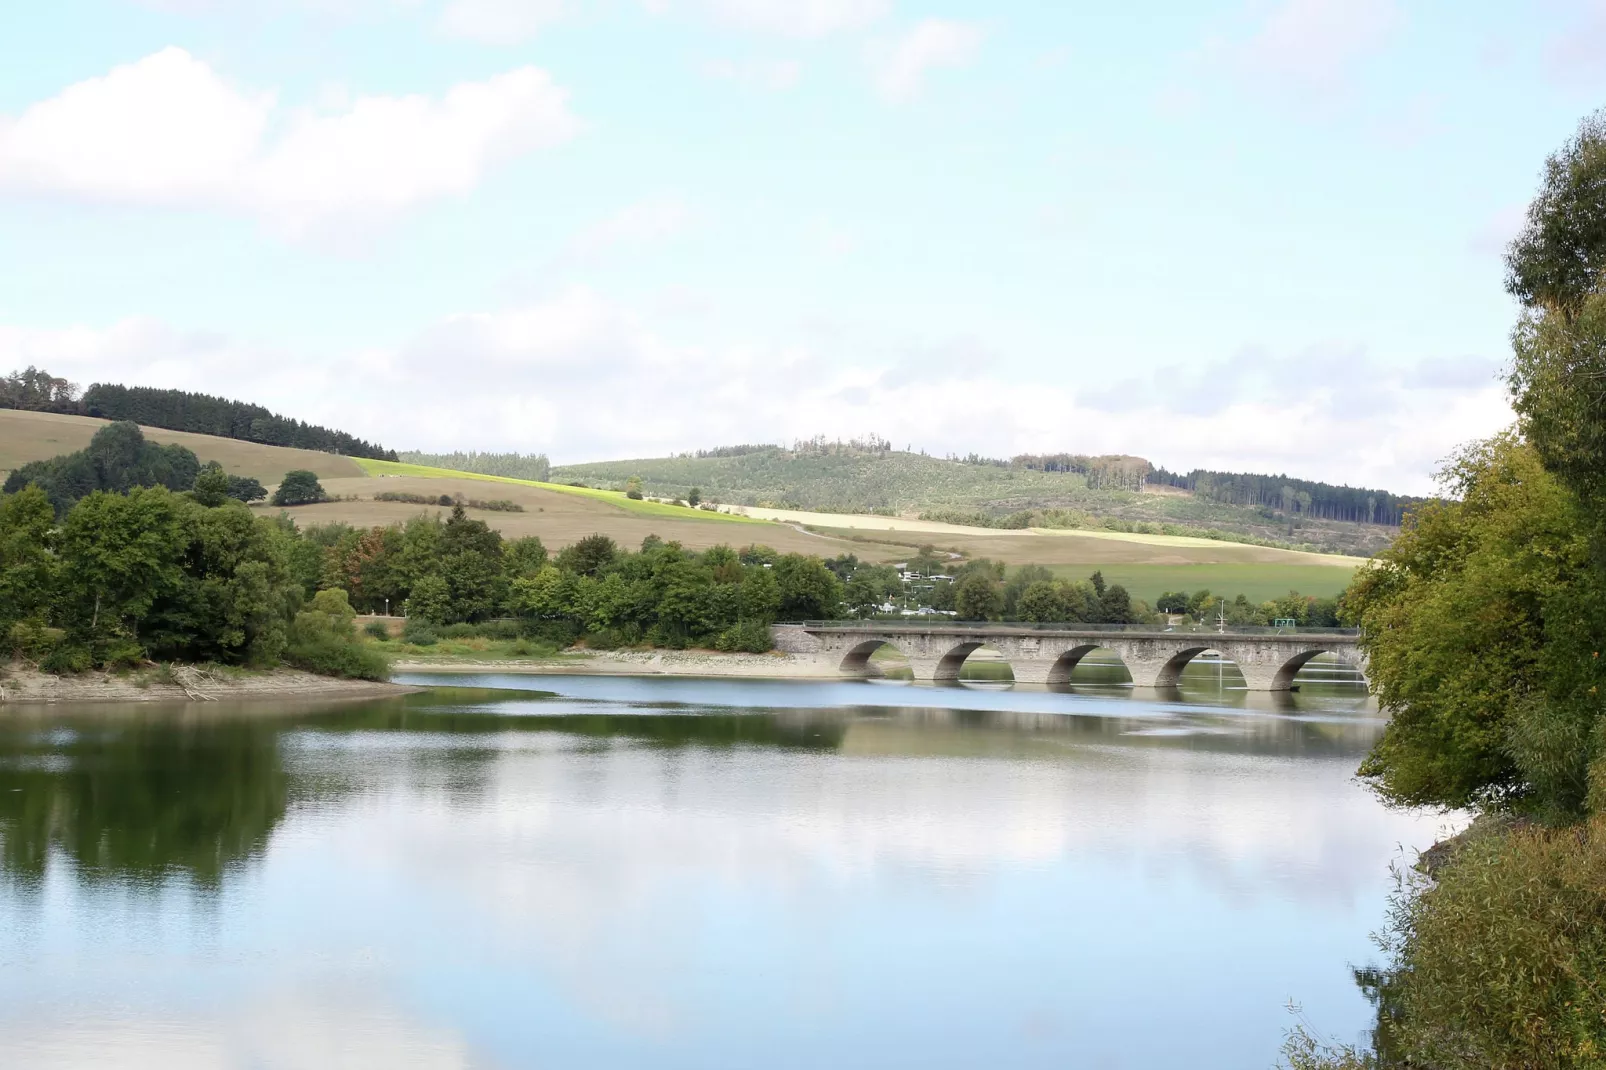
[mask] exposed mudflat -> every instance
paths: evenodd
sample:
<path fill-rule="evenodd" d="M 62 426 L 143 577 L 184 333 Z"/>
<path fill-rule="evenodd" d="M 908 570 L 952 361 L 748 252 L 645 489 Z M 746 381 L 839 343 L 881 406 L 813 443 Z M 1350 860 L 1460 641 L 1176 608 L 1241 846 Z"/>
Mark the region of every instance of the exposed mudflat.
<path fill-rule="evenodd" d="M 14 663 L 0 670 L 0 704 L 115 702 L 203 702 L 263 698 L 284 699 L 315 698 L 320 700 L 346 698 L 377 698 L 413 692 L 419 689 L 390 683 L 331 678 L 286 668 L 262 672 L 216 672 L 183 665 L 166 672 L 156 669 L 136 670 L 120 674 L 97 672 L 59 676 Z"/>
<path fill-rule="evenodd" d="M 392 667 L 395 672 L 495 672 L 541 674 L 666 675 L 720 677 L 780 678 L 838 678 L 841 674 L 832 666 L 813 658 L 777 652 L 762 654 L 725 653 L 713 651 L 625 650 L 600 652 L 571 651 L 556 659 L 488 659 L 481 661 L 458 657 L 436 659 L 416 658 L 397 661 Z"/>

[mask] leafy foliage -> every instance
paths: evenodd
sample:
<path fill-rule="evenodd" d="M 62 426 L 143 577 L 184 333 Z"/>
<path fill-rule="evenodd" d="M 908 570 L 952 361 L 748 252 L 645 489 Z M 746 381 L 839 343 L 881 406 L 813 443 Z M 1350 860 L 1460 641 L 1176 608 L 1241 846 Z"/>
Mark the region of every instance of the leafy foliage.
<path fill-rule="evenodd" d="M 1391 722 L 1363 770 L 1388 797 L 1403 803 L 1453 806 L 1531 795 L 1543 806 L 1570 809 L 1582 804 L 1590 753 L 1589 712 L 1567 699 L 1577 682 L 1575 672 L 1554 673 L 1563 661 L 1577 660 L 1599 674 L 1598 641 L 1577 627 L 1580 594 L 1594 590 L 1583 518 L 1574 500 L 1540 464 L 1533 449 L 1507 437 L 1467 449 L 1447 473 L 1461 500 L 1427 506 L 1392 546 L 1359 575 L 1346 596 L 1347 612 L 1362 625 L 1370 679 Z"/>
<path fill-rule="evenodd" d="M 193 452 L 179 445 L 160 445 L 146 441 L 137 423 L 122 422 L 99 429 L 85 450 L 23 465 L 8 475 L 2 490 L 9 495 L 31 484 L 42 488 L 58 514 L 63 516 L 78 500 L 97 491 L 123 492 L 137 486 L 162 486 L 172 490 L 190 489 L 200 471 L 200 463 Z"/>
<path fill-rule="evenodd" d="M 293 470 L 286 473 L 273 495 L 271 504 L 277 506 L 293 506 L 318 503 L 327 500 L 327 495 L 315 473 L 307 470 Z"/>

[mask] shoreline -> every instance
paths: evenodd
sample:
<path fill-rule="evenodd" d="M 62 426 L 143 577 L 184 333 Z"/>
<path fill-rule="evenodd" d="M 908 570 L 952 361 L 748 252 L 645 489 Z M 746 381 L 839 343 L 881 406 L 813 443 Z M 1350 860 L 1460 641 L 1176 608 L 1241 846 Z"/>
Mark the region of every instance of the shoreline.
<path fill-rule="evenodd" d="M 600 652 L 567 652 L 558 659 L 504 659 L 473 661 L 460 657 L 435 661 L 424 659 L 397 659 L 391 667 L 393 673 L 498 673 L 540 675 L 682 676 L 766 679 L 843 679 L 842 673 L 813 659 L 784 653 L 749 654 L 686 650 L 604 651 Z"/>
<path fill-rule="evenodd" d="M 58 676 L 13 664 L 0 677 L 0 708 L 28 706 L 91 703 L 204 703 L 266 699 L 331 701 L 383 698 L 420 692 L 416 686 L 395 683 L 325 677 L 295 669 L 283 668 L 266 671 L 215 673 L 188 666 L 176 667 L 162 679 L 155 669 L 119 675 L 95 670 L 74 676 Z"/>

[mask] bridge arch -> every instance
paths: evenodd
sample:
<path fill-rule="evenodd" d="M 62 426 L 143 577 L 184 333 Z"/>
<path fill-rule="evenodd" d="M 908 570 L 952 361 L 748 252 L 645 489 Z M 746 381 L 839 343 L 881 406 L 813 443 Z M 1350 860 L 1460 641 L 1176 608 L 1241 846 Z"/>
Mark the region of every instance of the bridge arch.
<path fill-rule="evenodd" d="M 1273 674 L 1270 690 L 1285 691 L 1292 690 L 1295 676 L 1309 662 L 1320 655 L 1327 654 L 1333 656 L 1340 665 L 1361 673 L 1361 667 L 1340 653 L 1329 649 L 1316 648 L 1299 652 L 1286 660 Z"/>
<path fill-rule="evenodd" d="M 877 650 L 884 646 L 889 647 L 907 658 L 907 654 L 896 645 L 886 640 L 877 638 L 864 641 L 851 648 L 844 656 L 838 668 L 843 674 L 863 677 L 870 676 L 869 663 L 871 658 Z"/>
<path fill-rule="evenodd" d="M 956 644 L 939 657 L 933 675 L 934 681 L 939 683 L 958 682 L 966 659 L 985 644 L 980 641 L 968 641 Z"/>
<path fill-rule="evenodd" d="M 1100 648 L 1095 644 L 1086 644 L 1076 646 L 1061 653 L 1050 668 L 1046 682 L 1050 685 L 1070 685 L 1071 677 L 1076 668 L 1089 654 Z"/>
<path fill-rule="evenodd" d="M 1175 688 L 1179 686 L 1182 672 L 1193 659 L 1213 648 L 1205 645 L 1187 647 L 1172 654 L 1161 667 L 1154 684 L 1155 688 Z"/>

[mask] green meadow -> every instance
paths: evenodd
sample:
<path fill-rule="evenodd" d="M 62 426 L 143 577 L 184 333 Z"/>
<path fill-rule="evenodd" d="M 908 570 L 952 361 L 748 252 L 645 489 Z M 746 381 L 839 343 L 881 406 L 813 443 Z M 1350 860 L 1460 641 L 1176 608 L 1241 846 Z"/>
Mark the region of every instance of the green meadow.
<path fill-rule="evenodd" d="M 1050 571 L 1062 578 L 1084 580 L 1097 568 L 1108 583 L 1122 585 L 1136 597 L 1152 603 L 1160 594 L 1170 591 L 1194 592 L 1203 589 L 1231 597 L 1240 594 L 1256 603 L 1287 594 L 1291 590 L 1318 597 L 1332 597 L 1343 591 L 1356 573 L 1354 568 L 1302 564 L 1253 563 L 1158 565 L 1114 563 L 1099 565 L 1050 565 Z"/>

